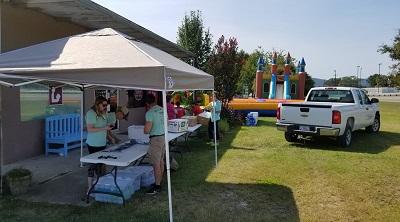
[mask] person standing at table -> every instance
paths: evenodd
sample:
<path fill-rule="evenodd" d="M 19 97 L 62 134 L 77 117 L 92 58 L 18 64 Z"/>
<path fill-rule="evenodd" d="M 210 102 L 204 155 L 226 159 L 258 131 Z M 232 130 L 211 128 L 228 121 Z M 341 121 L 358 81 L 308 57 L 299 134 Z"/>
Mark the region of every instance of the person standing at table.
<path fill-rule="evenodd" d="M 107 131 L 112 129 L 112 127 L 108 125 L 107 120 L 107 109 L 108 103 L 106 98 L 101 96 L 96 99 L 95 104 L 91 108 L 86 114 L 85 118 L 86 120 L 87 132 L 87 138 L 86 143 L 88 147 L 89 154 L 90 154 L 104 150 L 106 147 L 107 135 Z M 88 192 L 91 187 L 94 181 L 95 173 L 98 178 L 99 177 L 105 174 L 105 168 L 104 164 L 90 164 L 88 171 Z"/>
<path fill-rule="evenodd" d="M 165 142 L 164 121 L 164 115 L 163 108 L 157 105 L 155 97 L 153 94 L 148 94 L 146 97 L 146 103 L 149 108 L 145 115 L 145 120 L 144 133 L 150 135 L 150 142 L 149 149 L 147 155 L 154 169 L 155 183 L 146 193 L 153 195 L 161 192 L 161 183 L 164 171 Z"/>
<path fill-rule="evenodd" d="M 178 118 L 178 119 L 183 117 L 185 114 L 185 110 L 184 108 L 180 106 L 180 102 L 178 102 L 180 101 L 176 102 L 176 109 L 175 107 L 176 114 L 176 118 Z"/>
<path fill-rule="evenodd" d="M 200 103 L 201 102 L 197 101 L 193 103 L 192 108 L 192 115 L 196 116 L 203 112 L 200 106 Z"/>
<path fill-rule="evenodd" d="M 114 112 L 110 113 L 107 114 L 107 125 L 108 125 L 112 128 L 114 128 L 117 120 L 119 121 L 126 120 L 126 122 L 129 115 L 129 109 L 124 106 L 118 106 L 115 113 Z M 108 130 L 107 133 L 107 140 L 109 143 L 110 144 L 117 144 L 121 142 L 121 138 L 120 140 L 116 135 L 113 134 L 111 130 Z"/>
<path fill-rule="evenodd" d="M 172 97 L 171 95 L 167 95 L 167 106 L 168 120 L 175 119 L 176 117 L 176 111 L 173 104 L 172 103 Z"/>
<path fill-rule="evenodd" d="M 212 95 L 209 97 L 211 102 L 205 108 L 205 110 L 207 110 L 211 112 L 211 117 L 208 126 L 208 131 L 209 139 L 210 139 L 213 144 L 214 142 L 214 122 L 216 122 L 216 134 L 217 144 L 220 138 L 219 129 L 219 125 L 220 115 L 222 107 L 222 104 L 220 100 L 219 101 L 216 92 L 215 94 L 215 104 L 213 101 L 213 95 Z M 213 108 L 215 111 L 215 116 L 213 110 Z"/>

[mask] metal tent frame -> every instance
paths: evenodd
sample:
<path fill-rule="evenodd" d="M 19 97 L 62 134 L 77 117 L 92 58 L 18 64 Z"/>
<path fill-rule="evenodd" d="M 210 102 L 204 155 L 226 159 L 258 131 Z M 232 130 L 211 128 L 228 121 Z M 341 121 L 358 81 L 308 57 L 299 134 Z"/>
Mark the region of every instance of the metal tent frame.
<path fill-rule="evenodd" d="M 84 114 L 83 111 L 84 92 L 86 88 L 93 87 L 107 87 L 121 89 L 151 90 L 156 91 L 161 91 L 163 100 L 164 120 L 164 131 L 168 133 L 168 126 L 167 105 L 166 98 L 167 92 L 177 91 L 198 90 L 211 90 L 209 89 L 180 89 L 168 90 L 168 82 L 166 72 L 164 68 L 164 81 L 165 85 L 163 90 L 157 89 L 153 89 L 137 87 L 124 86 L 108 84 L 93 84 L 89 82 L 72 82 L 60 81 L 53 79 L 49 80 L 49 79 L 36 78 L 11 75 L 7 74 L 0 74 L 0 79 L 11 79 L 24 80 L 18 83 L 13 83 L 2 80 L 0 80 L 0 85 L 8 87 L 18 87 L 44 81 L 58 82 L 67 85 L 75 86 L 81 90 L 81 155 L 82 158 L 83 152 L 83 118 Z M 167 179 L 168 188 L 169 214 L 169 220 L 173 222 L 172 196 L 171 185 L 170 167 L 169 150 L 169 145 L 167 137 L 165 136 L 166 163 Z M 0 137 L 1 141 L 0 148 L 0 153 L 1 157 L 0 162 L 0 176 L 3 172 L 4 155 L 3 148 L 3 132 L 2 123 L 0 123 Z M 215 167 L 218 163 L 218 147 L 216 135 L 216 121 L 213 122 L 214 132 L 214 139 Z M 0 184 L 0 193 L 3 194 L 3 178 L 1 175 Z M 212 88 L 213 100 L 213 104 L 215 104 L 215 92 Z M 215 109 L 212 109 L 213 114 L 211 115 L 215 116 Z M 0 116 L 0 121 L 4 117 Z"/>

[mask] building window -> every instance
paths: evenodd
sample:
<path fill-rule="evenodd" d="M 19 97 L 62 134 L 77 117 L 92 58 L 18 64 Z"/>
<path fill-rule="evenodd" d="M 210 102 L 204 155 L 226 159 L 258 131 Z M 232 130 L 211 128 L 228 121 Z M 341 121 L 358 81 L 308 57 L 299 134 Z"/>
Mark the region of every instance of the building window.
<path fill-rule="evenodd" d="M 268 93 L 269 91 L 269 83 L 265 82 L 267 83 L 264 83 L 263 87 L 263 91 L 264 93 Z"/>
<path fill-rule="evenodd" d="M 296 94 L 296 84 L 294 83 L 292 84 L 291 85 L 291 94 Z"/>

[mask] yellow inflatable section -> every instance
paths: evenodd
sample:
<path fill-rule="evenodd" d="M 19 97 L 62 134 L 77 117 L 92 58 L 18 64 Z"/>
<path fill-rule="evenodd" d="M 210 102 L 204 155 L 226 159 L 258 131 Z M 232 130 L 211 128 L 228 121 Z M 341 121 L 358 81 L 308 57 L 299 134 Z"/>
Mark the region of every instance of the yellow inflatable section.
<path fill-rule="evenodd" d="M 234 110 L 272 110 L 276 111 L 277 108 L 279 103 L 304 102 L 303 101 L 305 100 L 293 100 L 273 99 L 258 99 L 251 98 L 247 99 L 234 99 L 229 103 L 229 107 Z"/>

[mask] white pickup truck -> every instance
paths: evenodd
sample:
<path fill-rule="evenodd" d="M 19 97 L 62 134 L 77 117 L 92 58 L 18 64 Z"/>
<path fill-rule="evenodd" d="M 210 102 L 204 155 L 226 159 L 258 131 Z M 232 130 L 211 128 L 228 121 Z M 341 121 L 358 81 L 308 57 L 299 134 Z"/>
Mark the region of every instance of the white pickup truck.
<path fill-rule="evenodd" d="M 277 113 L 277 129 L 285 132 L 285 139 L 289 142 L 296 142 L 300 138 L 304 138 L 318 136 L 336 137 L 339 144 L 344 147 L 350 147 L 352 140 L 352 132 L 360 129 L 365 128 L 367 132 L 375 133 L 379 131 L 380 125 L 379 100 L 375 98 L 369 99 L 365 92 L 361 89 L 348 87 L 317 87 L 310 90 L 304 102 L 298 103 L 279 103 Z"/>

